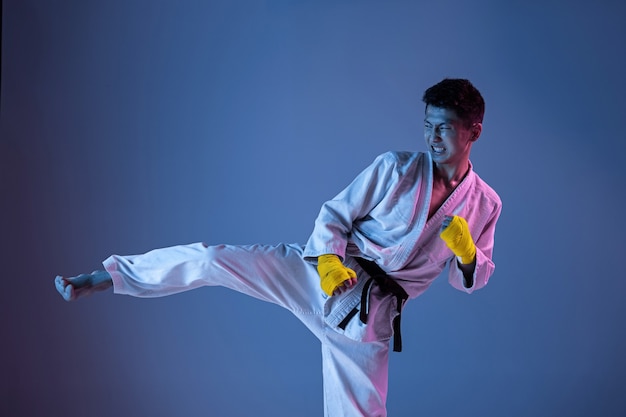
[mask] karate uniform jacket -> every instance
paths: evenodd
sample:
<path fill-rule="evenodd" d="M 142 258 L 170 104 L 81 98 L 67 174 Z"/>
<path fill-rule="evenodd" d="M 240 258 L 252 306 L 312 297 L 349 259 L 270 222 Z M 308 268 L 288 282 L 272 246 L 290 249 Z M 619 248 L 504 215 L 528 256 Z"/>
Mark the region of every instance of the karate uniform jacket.
<path fill-rule="evenodd" d="M 469 172 L 438 210 L 428 219 L 433 180 L 433 163 L 429 153 L 413 152 L 387 152 L 377 157 L 374 162 L 357 176 L 352 183 L 332 199 L 323 204 L 303 254 L 305 261 L 315 263 L 318 256 L 331 253 L 338 255 L 346 265 L 362 273 L 352 258 L 360 257 L 374 261 L 390 276 L 399 282 L 412 299 L 425 291 L 448 265 L 448 281 L 455 288 L 470 293 L 486 285 L 495 268 L 492 258 L 496 223 L 501 211 L 501 200 L 494 190 L 475 173 L 471 164 Z M 466 219 L 476 246 L 476 265 L 471 288 L 465 288 L 463 274 L 457 264 L 456 258 L 439 235 L 445 215 L 457 215 Z M 374 325 L 366 326 L 358 320 L 351 320 L 345 331 L 346 335 L 356 340 L 378 340 L 389 338 L 392 333 L 389 323 L 397 313 L 394 299 L 373 289 L 371 296 L 370 313 L 375 315 Z M 326 308 L 326 323 L 335 327 L 359 304 L 364 279 L 359 278 L 357 286 L 347 293 L 329 298 Z"/>

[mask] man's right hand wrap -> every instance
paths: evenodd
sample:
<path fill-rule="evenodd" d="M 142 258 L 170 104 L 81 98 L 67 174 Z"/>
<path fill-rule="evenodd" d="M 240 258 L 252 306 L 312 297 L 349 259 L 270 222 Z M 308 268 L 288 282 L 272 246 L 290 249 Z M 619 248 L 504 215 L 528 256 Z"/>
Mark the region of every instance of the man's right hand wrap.
<path fill-rule="evenodd" d="M 318 257 L 318 262 L 317 269 L 321 279 L 320 285 L 322 289 L 327 295 L 332 296 L 335 291 L 343 282 L 352 278 L 356 278 L 356 273 L 351 269 L 344 266 L 338 256 L 333 254 L 328 254 L 326 255 L 322 255 Z"/>

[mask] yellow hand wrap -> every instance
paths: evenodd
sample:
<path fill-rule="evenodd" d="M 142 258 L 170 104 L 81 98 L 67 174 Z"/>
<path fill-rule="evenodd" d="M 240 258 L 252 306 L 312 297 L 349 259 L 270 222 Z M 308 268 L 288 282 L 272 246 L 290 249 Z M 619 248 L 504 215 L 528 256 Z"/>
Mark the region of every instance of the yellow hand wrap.
<path fill-rule="evenodd" d="M 328 254 L 326 255 L 322 255 L 318 257 L 318 262 L 317 269 L 321 279 L 320 285 L 322 289 L 327 295 L 332 296 L 335 290 L 345 281 L 351 278 L 356 278 L 356 273 L 351 269 L 344 266 L 338 256 L 333 254 Z"/>
<path fill-rule="evenodd" d="M 476 248 L 468 227 L 467 221 L 464 218 L 454 215 L 449 225 L 440 233 L 440 237 L 447 245 L 455 255 L 461 258 L 461 263 L 466 264 L 470 264 L 475 260 Z"/>

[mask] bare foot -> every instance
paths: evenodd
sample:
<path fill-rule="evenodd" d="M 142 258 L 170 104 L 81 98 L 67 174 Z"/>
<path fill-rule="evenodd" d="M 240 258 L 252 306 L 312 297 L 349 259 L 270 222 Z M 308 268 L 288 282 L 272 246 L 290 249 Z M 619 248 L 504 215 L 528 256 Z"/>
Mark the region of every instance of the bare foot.
<path fill-rule="evenodd" d="M 83 274 L 73 277 L 65 278 L 61 276 L 57 276 L 55 279 L 55 286 L 57 290 L 66 301 L 72 301 L 85 296 L 90 295 L 95 292 L 106 290 L 112 286 L 112 280 L 108 272 L 104 271 L 95 271 L 90 274 Z"/>

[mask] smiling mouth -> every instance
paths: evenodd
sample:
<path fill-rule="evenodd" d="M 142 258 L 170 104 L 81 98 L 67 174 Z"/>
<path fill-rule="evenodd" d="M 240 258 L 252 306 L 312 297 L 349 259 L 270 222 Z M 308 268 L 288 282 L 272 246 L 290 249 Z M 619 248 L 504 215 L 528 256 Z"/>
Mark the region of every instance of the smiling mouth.
<path fill-rule="evenodd" d="M 443 153 L 446 150 L 445 147 L 436 146 L 432 146 L 431 144 L 431 148 L 433 152 L 439 154 L 439 153 Z"/>

